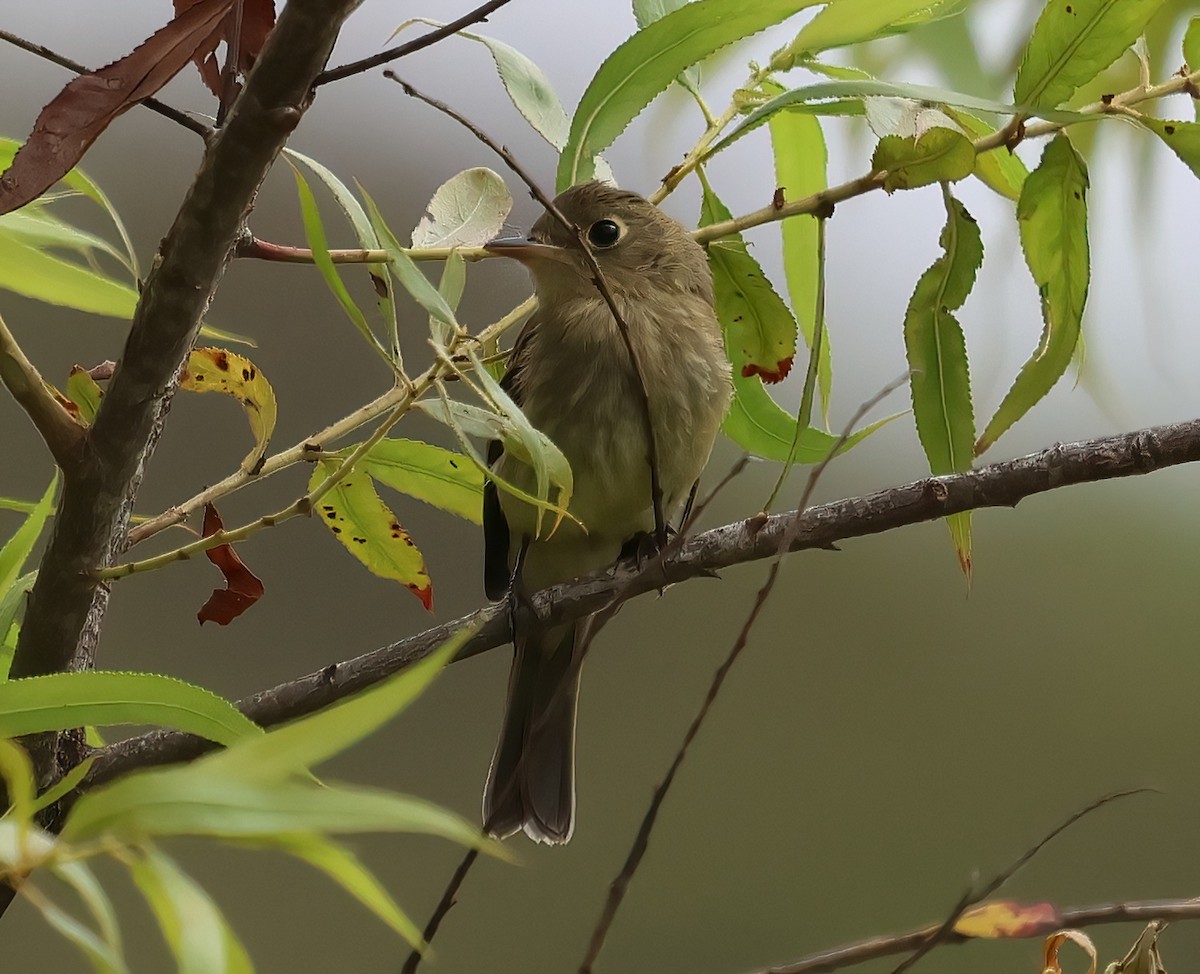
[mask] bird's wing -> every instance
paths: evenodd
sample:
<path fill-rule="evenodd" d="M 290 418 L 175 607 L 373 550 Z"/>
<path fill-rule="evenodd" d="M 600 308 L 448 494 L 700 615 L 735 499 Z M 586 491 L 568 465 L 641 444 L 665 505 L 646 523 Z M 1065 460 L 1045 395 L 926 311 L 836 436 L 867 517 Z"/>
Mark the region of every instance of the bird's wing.
<path fill-rule="evenodd" d="M 487 598 L 498 599 L 506 595 L 510 581 L 510 569 L 508 561 L 510 544 L 510 532 L 499 501 L 498 487 L 490 479 L 484 483 L 483 504 L 484 552 L 484 585 Z M 499 384 L 518 406 L 522 406 L 519 379 L 537 322 L 536 314 L 521 328 L 509 356 L 507 369 Z M 494 440 L 488 444 L 487 461 L 489 468 L 494 468 L 504 453 L 502 441 Z"/>

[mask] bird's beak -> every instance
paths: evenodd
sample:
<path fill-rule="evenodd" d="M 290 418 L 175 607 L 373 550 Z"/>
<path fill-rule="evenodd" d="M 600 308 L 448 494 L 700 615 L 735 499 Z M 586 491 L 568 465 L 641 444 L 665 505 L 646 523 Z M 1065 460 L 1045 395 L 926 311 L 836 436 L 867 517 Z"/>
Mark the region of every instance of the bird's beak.
<path fill-rule="evenodd" d="M 493 254 L 514 259 L 524 263 L 546 260 L 565 262 L 569 260 L 569 256 L 563 248 L 550 244 L 546 244 L 523 238 L 497 238 L 483 245 L 483 249 Z"/>

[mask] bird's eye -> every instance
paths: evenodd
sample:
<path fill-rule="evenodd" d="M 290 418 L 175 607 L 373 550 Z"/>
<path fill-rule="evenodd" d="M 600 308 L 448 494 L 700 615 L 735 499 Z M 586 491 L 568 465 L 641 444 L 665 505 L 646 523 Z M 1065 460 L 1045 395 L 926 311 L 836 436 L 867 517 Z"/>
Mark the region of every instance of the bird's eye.
<path fill-rule="evenodd" d="M 621 228 L 615 221 L 608 219 L 602 219 L 592 224 L 587 233 L 589 243 L 598 248 L 606 248 L 611 247 L 617 243 L 621 236 Z"/>

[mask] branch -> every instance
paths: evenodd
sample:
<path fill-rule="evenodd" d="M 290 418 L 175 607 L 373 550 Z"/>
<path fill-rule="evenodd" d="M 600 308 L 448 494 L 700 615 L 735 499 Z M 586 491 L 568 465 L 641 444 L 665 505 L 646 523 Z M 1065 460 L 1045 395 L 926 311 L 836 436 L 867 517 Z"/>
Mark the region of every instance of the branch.
<path fill-rule="evenodd" d="M 699 229 L 692 235 L 702 244 L 744 230 L 797 215 L 827 212 L 836 203 L 882 188 L 886 172 L 873 172 L 859 178 L 797 200 L 786 201 L 781 207 L 771 203 L 756 211 Z M 1078 114 L 1098 118 L 1105 115 L 1125 115 L 1131 106 L 1177 93 L 1191 91 L 1200 81 L 1200 70 L 1178 75 L 1159 85 L 1148 87 L 1141 86 L 1078 109 Z M 974 140 L 973 145 L 977 155 L 1009 145 L 1010 131 L 1006 128 Z M 1021 139 L 1040 137 L 1053 134 L 1074 123 L 1045 121 L 1024 126 Z M 656 200 L 667 194 L 661 191 L 654 196 Z M 682 173 L 673 173 L 671 178 L 682 177 Z"/>
<path fill-rule="evenodd" d="M 939 929 L 939 925 L 931 925 L 898 934 L 878 936 L 812 954 L 793 962 L 754 970 L 747 974 L 823 974 L 870 961 L 919 949 Z M 1073 929 L 1117 923 L 1200 919 L 1200 898 L 1188 898 L 1110 903 L 1068 908 L 1057 912 L 1053 928 Z M 1046 936 L 1051 930 L 1039 925 L 1031 925 L 1028 931 L 1008 934 L 1006 939 L 1029 939 Z M 948 944 L 963 944 L 981 939 L 952 931 L 941 943 Z"/>
<path fill-rule="evenodd" d="M 79 458 L 79 448 L 84 438 L 84 431 L 71 417 L 50 391 L 37 369 L 27 358 L 2 318 L 0 318 L 0 380 L 27 414 L 46 444 L 58 465 L 65 470 L 73 469 Z"/>
<path fill-rule="evenodd" d="M 969 510 L 1013 506 L 1026 497 L 1066 486 L 1144 474 L 1180 464 L 1200 461 L 1200 419 L 1065 445 L 958 474 L 937 477 L 808 508 L 798 520 L 793 511 L 729 524 L 691 538 L 672 554 L 641 573 L 628 565 L 559 585 L 531 597 L 536 609 L 552 624 L 578 619 L 604 608 L 617 596 L 624 600 L 738 564 L 774 557 L 787 531 L 796 532 L 787 547 L 791 551 L 830 547 L 838 541 L 875 534 Z M 509 642 L 510 635 L 505 603 L 493 603 L 464 618 L 441 624 L 417 635 L 260 692 L 238 702 L 239 709 L 265 727 L 308 714 L 372 685 L 421 659 L 464 626 L 480 624 L 479 632 L 461 649 L 458 659 L 467 658 Z M 100 749 L 87 781 L 92 786 L 138 768 L 187 760 L 214 746 L 191 735 L 161 729 Z"/>
<path fill-rule="evenodd" d="M 507 3 L 510 0 L 490 0 L 459 18 L 413 40 L 375 55 L 322 72 L 315 81 L 314 86 L 320 86 L 370 69 L 398 59 L 432 45 L 472 24 L 485 21 L 488 15 Z"/>
<path fill-rule="evenodd" d="M 88 573 L 107 564 L 122 547 L 132 503 L 161 429 L 180 368 L 195 339 L 202 318 L 232 252 L 234 241 L 264 176 L 307 107 L 313 80 L 326 62 L 343 20 L 357 4 L 352 0 L 294 0 L 286 6 L 228 123 L 212 138 L 193 185 L 159 251 L 134 314 L 124 352 L 85 443 L 78 469 L 66 479 L 58 514 L 30 601 L 13 666 L 13 677 L 47 673 L 70 668 L 80 645 L 86 657 L 99 631 L 108 596 Z"/>
<path fill-rule="evenodd" d="M 34 43 L 4 30 L 0 30 L 0 39 L 10 44 L 69 70 L 81 75 L 92 74 L 92 70 L 84 65 L 39 44 Z M 149 109 L 196 133 L 206 140 L 212 135 L 212 129 L 201 121 L 153 97 L 142 99 L 142 104 Z"/>

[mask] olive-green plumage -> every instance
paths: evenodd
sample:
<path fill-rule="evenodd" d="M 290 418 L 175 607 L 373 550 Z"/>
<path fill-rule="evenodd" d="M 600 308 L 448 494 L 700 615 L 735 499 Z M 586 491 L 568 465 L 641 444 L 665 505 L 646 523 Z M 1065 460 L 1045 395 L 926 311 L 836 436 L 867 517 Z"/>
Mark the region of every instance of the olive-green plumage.
<path fill-rule="evenodd" d="M 635 374 L 615 321 L 570 233 L 548 214 L 535 223 L 527 242 L 493 242 L 491 250 L 523 261 L 532 273 L 539 306 L 514 343 L 504 384 L 530 421 L 556 444 L 570 462 L 575 486 L 569 509 L 587 530 L 566 519 L 551 536 L 535 537 L 537 514 L 532 506 L 489 485 L 485 499 L 486 579 L 489 596 L 500 597 L 525 545 L 518 584 L 529 592 L 611 565 L 629 540 L 655 529 L 643 408 Z M 682 506 L 708 458 L 730 398 L 729 370 L 713 305 L 712 283 L 705 253 L 680 224 L 638 195 L 592 182 L 563 192 L 554 203 L 567 219 L 585 232 L 628 331 L 646 381 L 665 513 L 668 518 Z M 549 627 L 519 605 L 514 614 L 515 654 L 504 726 L 485 789 L 484 818 L 493 834 L 506 836 L 522 829 L 538 842 L 566 843 L 574 826 L 574 733 L 581 647 L 591 620 Z M 495 448 L 491 457 L 496 474 L 533 493 L 536 488 L 532 469 Z"/>

